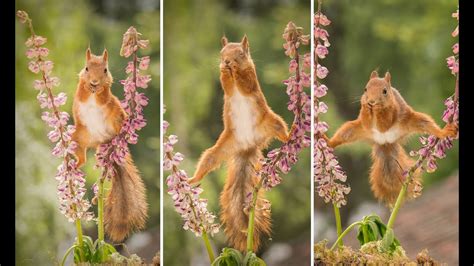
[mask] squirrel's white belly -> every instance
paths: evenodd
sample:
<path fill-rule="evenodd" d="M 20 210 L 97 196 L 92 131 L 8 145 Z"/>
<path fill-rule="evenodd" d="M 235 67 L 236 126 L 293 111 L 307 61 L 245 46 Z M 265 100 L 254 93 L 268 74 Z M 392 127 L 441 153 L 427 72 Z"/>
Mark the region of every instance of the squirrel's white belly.
<path fill-rule="evenodd" d="M 393 143 L 397 141 L 401 136 L 401 132 L 400 128 L 396 125 L 394 125 L 388 130 L 384 132 L 380 132 L 375 126 L 372 129 L 372 138 L 376 143 L 380 144 Z"/>
<path fill-rule="evenodd" d="M 93 143 L 99 142 L 101 143 L 106 141 L 112 138 L 114 134 L 112 126 L 106 120 L 104 109 L 103 107 L 98 105 L 95 98 L 95 95 L 91 95 L 86 102 L 79 102 L 79 117 L 82 122 L 87 128 L 90 138 L 90 142 Z"/>
<path fill-rule="evenodd" d="M 255 109 L 252 97 L 247 97 L 243 95 L 236 88 L 234 94 L 230 97 L 231 117 L 231 121 L 233 125 L 234 135 L 237 141 L 242 149 L 246 149 L 255 146 L 258 141 L 259 141 L 261 136 L 258 131 L 256 127 L 256 123 L 257 115 L 258 110 Z"/>

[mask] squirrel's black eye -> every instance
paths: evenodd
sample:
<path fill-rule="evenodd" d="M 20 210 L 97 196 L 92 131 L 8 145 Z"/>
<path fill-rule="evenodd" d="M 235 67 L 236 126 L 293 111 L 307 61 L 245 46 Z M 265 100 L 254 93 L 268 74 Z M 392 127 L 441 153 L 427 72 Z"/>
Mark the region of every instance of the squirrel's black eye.
<path fill-rule="evenodd" d="M 387 93 L 387 89 L 384 89 L 383 92 L 384 95 L 388 94 Z"/>
<path fill-rule="evenodd" d="M 85 70 L 88 71 L 88 67 L 86 67 Z"/>
<path fill-rule="evenodd" d="M 107 73 L 107 68 L 105 68 L 104 71 L 104 73 Z"/>

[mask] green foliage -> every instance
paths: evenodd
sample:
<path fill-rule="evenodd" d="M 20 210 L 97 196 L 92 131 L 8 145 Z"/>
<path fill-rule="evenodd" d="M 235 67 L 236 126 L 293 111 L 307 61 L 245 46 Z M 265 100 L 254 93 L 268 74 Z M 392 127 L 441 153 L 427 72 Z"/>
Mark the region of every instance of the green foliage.
<path fill-rule="evenodd" d="M 117 252 L 115 248 L 110 244 L 103 241 L 99 241 L 98 238 L 94 243 L 89 236 L 84 236 L 83 244 L 82 247 L 75 245 L 74 254 L 74 262 L 77 263 L 81 262 L 98 263 L 104 263 L 109 261 L 112 254 Z M 82 252 L 84 260 L 81 260 L 81 252 Z"/>
<path fill-rule="evenodd" d="M 214 261 L 211 265 L 214 266 L 235 266 L 242 265 L 244 258 L 244 257 L 241 252 L 235 249 L 231 248 L 223 248 L 222 252 Z"/>
<path fill-rule="evenodd" d="M 73 251 L 74 257 L 74 263 L 78 264 L 84 262 L 95 264 L 100 263 L 105 263 L 110 261 L 112 254 L 117 253 L 116 249 L 112 245 L 105 242 L 97 240 L 93 242 L 91 237 L 87 236 L 84 236 L 82 245 L 77 243 L 71 246 L 66 252 L 61 262 L 61 266 L 65 264 L 66 259 L 72 250 Z"/>
<path fill-rule="evenodd" d="M 395 237 L 393 229 L 389 228 L 384 224 L 379 216 L 374 214 L 370 214 L 372 215 L 364 216 L 360 223 L 357 235 L 357 239 L 359 240 L 361 246 L 365 245 L 372 242 L 377 242 L 378 251 L 384 253 L 392 254 L 401 247 L 399 240 Z"/>
<path fill-rule="evenodd" d="M 252 252 L 247 252 L 245 256 L 239 251 L 235 249 L 226 247 L 227 248 L 223 248 L 222 253 L 212 262 L 211 266 L 266 266 L 265 262 L 254 253 Z"/>

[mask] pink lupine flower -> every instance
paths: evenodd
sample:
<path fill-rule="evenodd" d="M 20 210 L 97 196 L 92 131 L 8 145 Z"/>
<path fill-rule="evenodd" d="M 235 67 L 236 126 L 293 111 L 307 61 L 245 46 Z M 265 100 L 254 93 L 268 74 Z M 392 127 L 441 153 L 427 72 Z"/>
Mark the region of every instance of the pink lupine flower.
<path fill-rule="evenodd" d="M 47 39 L 41 36 L 30 36 L 25 43 L 25 46 L 29 47 L 36 46 L 41 46 L 45 44 L 47 40 Z"/>
<path fill-rule="evenodd" d="M 324 59 L 328 53 L 329 52 L 326 46 L 325 46 L 318 44 L 316 47 L 315 52 L 316 50 L 316 54 L 319 58 Z"/>
<path fill-rule="evenodd" d="M 137 132 L 146 126 L 146 120 L 143 115 L 143 107 L 148 105 L 148 99 L 144 93 L 137 92 L 137 88 L 146 89 L 151 80 L 151 76 L 141 74 L 139 70 L 147 70 L 150 60 L 149 56 L 141 58 L 137 57 L 137 52 L 139 48 L 146 48 L 148 45 L 139 45 L 141 35 L 134 27 L 130 27 L 124 35 L 120 54 L 126 58 L 133 55 L 133 60 L 128 63 L 125 71 L 129 76 L 120 82 L 124 87 L 124 98 L 121 102 L 121 105 L 127 114 L 127 120 L 123 124 L 119 134 L 115 137 L 109 143 L 101 144 L 96 154 L 97 162 L 96 166 L 103 169 L 103 177 L 109 179 L 113 177 L 116 173 L 114 164 L 123 165 L 126 157 L 129 152 L 128 144 L 137 144 L 139 136 Z"/>
<path fill-rule="evenodd" d="M 37 50 L 38 55 L 42 57 L 47 57 L 49 54 L 49 50 L 47 48 L 43 47 L 38 47 Z"/>
<path fill-rule="evenodd" d="M 315 92 L 314 92 L 315 97 L 320 98 L 326 95 L 327 94 L 327 90 L 328 90 L 327 86 L 323 84 L 318 85 L 320 86 L 316 85 L 314 86 L 315 88 Z"/>
<path fill-rule="evenodd" d="M 329 47 L 330 45 L 329 40 L 329 36 L 328 32 L 324 29 L 317 27 L 315 27 L 314 33 L 314 37 L 318 39 L 322 40 L 325 47 Z"/>
<path fill-rule="evenodd" d="M 289 71 L 290 73 L 294 73 L 296 70 L 298 66 L 298 62 L 297 64 L 296 62 L 294 59 L 290 61 L 289 66 Z"/>
<path fill-rule="evenodd" d="M 290 62 L 290 74 L 296 73 L 283 82 L 287 86 L 286 91 L 289 98 L 288 109 L 294 113 L 295 117 L 290 135 L 289 141 L 285 143 L 280 147 L 268 152 L 267 157 L 262 160 L 262 167 L 258 175 L 261 179 L 262 185 L 264 189 L 268 190 L 276 186 L 282 181 L 281 174 L 286 174 L 290 171 L 292 166 L 297 162 L 300 151 L 310 145 L 310 136 L 308 135 L 311 130 L 311 107 L 310 96 L 305 93 L 304 88 L 310 86 L 310 75 L 304 71 L 303 66 L 305 59 L 310 58 L 309 53 L 301 57 L 298 52 L 298 48 L 300 44 L 307 45 L 309 41 L 307 35 L 303 35 L 302 27 L 297 27 L 294 23 L 289 22 L 285 29 L 283 36 L 286 42 L 284 43 L 285 52 L 290 58 L 294 58 Z M 247 204 L 251 202 L 251 196 L 250 199 Z"/>
<path fill-rule="evenodd" d="M 39 91 L 37 98 L 41 109 L 48 109 L 48 111 L 43 111 L 41 118 L 52 130 L 47 134 L 48 138 L 54 145 L 52 151 L 52 155 L 63 159 L 57 170 L 55 178 L 58 182 L 57 189 L 57 194 L 59 201 L 59 209 L 62 214 L 66 216 L 69 222 L 74 222 L 77 220 L 83 220 L 88 221 L 93 219 L 93 213 L 89 211 L 90 207 L 89 201 L 83 198 L 86 191 L 84 174 L 76 167 L 76 163 L 73 155 L 76 148 L 77 144 L 70 139 L 75 130 L 74 125 L 68 125 L 70 116 L 67 112 L 61 111 L 58 108 L 66 103 L 67 98 L 65 93 L 60 92 L 56 97 L 53 92 L 53 88 L 59 86 L 59 78 L 50 76 L 54 65 L 52 61 L 45 60 L 50 51 L 41 45 L 46 44 L 47 39 L 38 35 L 34 35 L 31 20 L 26 12 L 18 10 L 17 15 L 22 23 L 28 23 L 32 36 L 29 37 L 25 44 L 28 48 L 26 55 L 31 60 L 28 64 L 28 68 L 32 73 L 41 74 L 42 80 L 35 80 L 33 87 Z"/>
<path fill-rule="evenodd" d="M 319 24 L 323 26 L 328 26 L 331 22 L 325 15 L 321 13 L 317 13 L 314 18 L 315 21 L 318 21 Z"/>
<path fill-rule="evenodd" d="M 310 53 L 306 53 L 304 56 L 303 65 L 305 68 L 309 69 L 311 66 L 311 55 Z"/>
<path fill-rule="evenodd" d="M 50 74 L 52 70 L 54 65 L 52 61 L 45 61 L 41 63 L 40 62 L 39 66 L 41 70 L 49 75 Z"/>
<path fill-rule="evenodd" d="M 410 156 L 418 156 L 417 162 L 410 169 L 406 170 L 406 176 L 409 177 L 419 168 L 427 172 L 431 173 L 437 170 L 437 159 L 445 158 L 447 151 L 453 147 L 453 141 L 458 138 L 459 133 L 455 138 L 450 137 L 442 139 L 437 138 L 433 135 L 426 137 L 420 137 L 420 141 L 422 146 L 419 150 L 410 152 Z M 459 124 L 458 78 L 459 78 L 459 59 L 454 55 L 447 58 L 447 64 L 452 74 L 456 76 L 455 95 L 447 98 L 444 103 L 445 107 L 442 117 L 443 121 L 447 123 Z M 415 183 L 415 188 L 417 192 L 417 197 L 421 192 L 422 186 L 418 183 Z M 459 47 L 457 42 L 453 47 L 453 53 L 457 55 Z M 459 16 L 458 9 L 452 16 L 458 20 Z M 457 36 L 458 27 L 456 27 L 455 33 L 452 37 Z M 409 178 L 408 182 L 415 182 L 415 180 Z"/>
<path fill-rule="evenodd" d="M 178 137 L 175 135 L 164 136 L 163 150 L 164 150 L 163 159 L 163 169 L 172 173 L 166 178 L 166 182 L 168 189 L 167 191 L 173 200 L 175 209 L 182 218 L 184 222 L 183 229 L 193 232 L 196 236 L 200 236 L 204 233 L 209 234 L 212 236 L 219 232 L 219 224 L 215 223 L 216 216 L 207 210 L 207 200 L 200 198 L 200 194 L 204 191 L 199 186 L 195 187 L 191 186 L 188 182 L 189 178 L 184 170 L 180 170 L 179 167 L 180 163 L 184 160 L 184 155 L 178 152 L 173 153 L 174 148 L 173 147 L 178 141 Z M 169 127 L 169 123 L 164 120 L 163 127 L 163 132 Z"/>
<path fill-rule="evenodd" d="M 140 62 L 139 67 L 141 70 L 145 70 L 148 69 L 150 61 L 150 57 L 148 56 L 144 56 L 146 57 L 141 58 Z"/>
<path fill-rule="evenodd" d="M 334 150 L 328 146 L 324 137 L 330 126 L 326 122 L 321 120 L 320 115 L 328 112 L 328 106 L 320 99 L 327 94 L 328 87 L 321 83 L 321 79 L 325 79 L 329 72 L 327 68 L 318 63 L 318 58 L 323 59 L 328 53 L 329 41 L 328 39 L 329 35 L 327 31 L 320 26 L 326 26 L 331 23 L 323 13 L 319 12 L 314 15 L 314 40 L 315 46 L 314 65 L 316 65 L 315 74 L 315 82 L 313 85 L 315 101 L 314 104 L 314 163 L 313 167 L 314 171 L 314 178 L 316 185 L 316 190 L 319 196 L 323 198 L 326 203 L 330 202 L 339 208 L 347 203 L 345 196 L 351 191 L 350 187 L 344 184 L 347 177 L 334 154 Z M 321 45 L 321 41 L 325 44 Z"/>
<path fill-rule="evenodd" d="M 327 68 L 318 64 L 317 67 L 316 73 L 318 78 L 323 79 L 327 76 L 329 72 Z"/>
<path fill-rule="evenodd" d="M 447 58 L 447 64 L 449 69 L 450 69 L 452 74 L 455 75 L 458 73 L 459 69 L 459 65 L 458 60 L 456 60 L 455 56 L 451 56 Z"/>
<path fill-rule="evenodd" d="M 35 74 L 39 73 L 40 69 L 40 67 L 38 63 L 34 61 L 30 61 L 28 65 L 28 69 Z"/>
<path fill-rule="evenodd" d="M 20 10 L 18 10 L 16 14 L 19 19 L 19 21 L 23 24 L 27 22 L 28 21 L 30 21 L 28 14 L 24 11 Z"/>
<path fill-rule="evenodd" d="M 44 90 L 45 88 L 45 82 L 42 80 L 35 80 L 34 83 L 33 87 L 37 90 Z M 39 72 L 38 70 L 37 74 Z"/>
<path fill-rule="evenodd" d="M 296 26 L 293 22 L 290 21 L 287 25 L 284 32 L 282 36 L 285 41 L 286 41 L 283 45 L 285 52 L 286 55 L 292 58 L 294 57 L 296 53 L 296 48 L 297 50 L 300 45 L 300 44 L 307 45 L 309 42 L 309 35 L 304 35 L 302 34 L 303 28 L 301 27 Z"/>
<path fill-rule="evenodd" d="M 452 50 L 453 48 L 453 53 L 456 54 L 460 53 L 459 52 L 459 43 L 457 43 L 453 45 Z"/>

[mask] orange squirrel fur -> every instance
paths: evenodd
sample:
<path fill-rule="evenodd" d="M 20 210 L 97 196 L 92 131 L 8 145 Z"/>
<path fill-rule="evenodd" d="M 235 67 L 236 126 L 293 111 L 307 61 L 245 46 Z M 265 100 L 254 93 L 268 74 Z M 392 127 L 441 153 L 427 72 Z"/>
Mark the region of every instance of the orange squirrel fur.
<path fill-rule="evenodd" d="M 287 141 L 289 137 L 287 126 L 283 119 L 271 110 L 267 103 L 259 84 L 257 77 L 254 63 L 250 55 L 248 39 L 245 35 L 240 43 L 229 42 L 225 36 L 220 40 L 223 47 L 221 51 L 220 74 L 221 85 L 224 92 L 224 106 L 223 115 L 224 129 L 214 146 L 206 150 L 201 156 L 193 177 L 189 182 L 193 183 L 198 182 L 207 174 L 218 167 L 223 161 L 227 161 L 228 167 L 228 175 L 220 198 L 221 210 L 221 220 L 225 227 L 225 233 L 230 244 L 235 248 L 241 251 L 246 251 L 246 244 L 248 220 L 248 214 L 244 212 L 244 205 L 247 194 L 251 191 L 258 181 L 255 171 L 259 168 L 259 160 L 262 156 L 261 150 L 266 148 L 272 139 L 276 138 L 283 142 Z M 261 239 L 263 235 L 269 235 L 271 230 L 270 211 L 261 208 L 264 194 L 262 189 L 258 196 L 255 218 L 254 251 L 258 250 L 261 245 Z"/>
<path fill-rule="evenodd" d="M 78 146 L 75 152 L 78 162 L 77 167 L 81 167 L 86 161 L 86 152 L 88 148 L 95 148 L 100 144 L 108 142 L 120 132 L 123 122 L 126 118 L 126 113 L 122 108 L 118 99 L 111 93 L 112 76 L 108 70 L 108 53 L 106 49 L 101 56 L 92 55 L 90 49 L 86 50 L 86 65 L 79 75 L 79 81 L 73 103 L 73 113 L 76 129 L 72 137 L 73 141 L 77 142 Z M 143 228 L 147 217 L 147 204 L 144 184 L 136 168 L 130 155 L 127 155 L 124 166 L 115 165 L 117 172 L 112 181 L 112 187 L 105 203 L 105 230 L 113 241 L 122 241 L 133 230 Z"/>
<path fill-rule="evenodd" d="M 415 111 L 408 105 L 397 90 L 391 86 L 391 76 L 388 71 L 383 78 L 379 78 L 377 72 L 373 71 L 367 84 L 364 93 L 361 98 L 361 109 L 357 119 L 343 124 L 328 142 L 329 147 L 333 147 L 359 140 L 366 140 L 372 144 L 372 157 L 373 163 L 370 173 L 371 188 L 376 198 L 391 205 L 395 202 L 401 188 L 403 180 L 403 172 L 413 165 L 413 161 L 409 158 L 401 144 L 402 140 L 410 134 L 415 133 L 426 133 L 434 135 L 439 138 L 451 137 L 457 135 L 457 124 L 448 124 L 442 130 L 429 115 Z M 408 186 L 409 195 L 412 196 L 413 186 Z M 414 176 L 419 182 L 419 171 Z"/>

